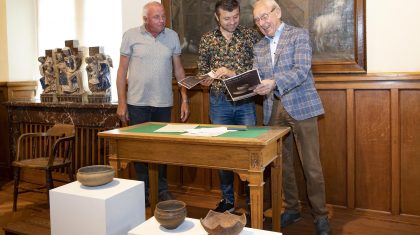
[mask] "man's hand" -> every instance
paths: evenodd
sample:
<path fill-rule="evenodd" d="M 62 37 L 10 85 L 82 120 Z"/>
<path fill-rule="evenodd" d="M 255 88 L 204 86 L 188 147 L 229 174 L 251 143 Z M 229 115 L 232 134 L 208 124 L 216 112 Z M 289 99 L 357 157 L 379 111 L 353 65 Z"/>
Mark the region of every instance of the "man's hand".
<path fill-rule="evenodd" d="M 120 120 L 121 120 L 123 126 L 127 126 L 127 122 L 129 121 L 127 107 L 127 105 L 119 104 L 117 108 L 117 115 Z"/>
<path fill-rule="evenodd" d="M 214 80 L 215 79 L 209 78 L 207 78 L 200 82 L 201 85 L 206 86 L 210 86 Z"/>
<path fill-rule="evenodd" d="M 254 89 L 254 92 L 260 95 L 265 95 L 269 93 L 275 89 L 276 85 L 275 80 L 262 80 L 260 84 Z"/>
<path fill-rule="evenodd" d="M 189 107 L 188 102 L 180 101 L 182 102 L 181 106 L 181 110 L 180 117 L 182 122 L 185 122 L 188 118 L 190 113 L 189 111 Z"/>
<path fill-rule="evenodd" d="M 237 74 L 234 71 L 230 70 L 225 67 L 222 67 L 218 68 L 215 72 L 216 78 L 218 78 L 231 77 L 235 76 Z"/>

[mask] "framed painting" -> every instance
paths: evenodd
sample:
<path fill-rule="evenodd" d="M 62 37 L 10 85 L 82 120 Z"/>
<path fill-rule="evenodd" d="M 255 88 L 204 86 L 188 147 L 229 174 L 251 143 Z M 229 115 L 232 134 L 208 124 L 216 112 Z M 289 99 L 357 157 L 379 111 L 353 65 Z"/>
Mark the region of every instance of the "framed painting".
<path fill-rule="evenodd" d="M 306 28 L 310 35 L 313 52 L 313 57 L 312 68 L 314 73 L 366 73 L 366 67 L 365 6 L 365 0 L 276 0 L 279 4 L 282 10 L 282 20 L 286 23 L 290 25 Z M 173 29 L 179 34 L 182 51 L 183 64 L 188 70 L 196 68 L 197 64 L 199 42 L 202 34 L 217 27 L 217 23 L 214 17 L 214 7 L 216 0 L 162 0 L 166 10 L 167 18 L 167 25 Z M 256 27 L 253 21 L 252 7 L 256 0 L 240 0 L 241 12 L 241 24 L 251 27 Z"/>

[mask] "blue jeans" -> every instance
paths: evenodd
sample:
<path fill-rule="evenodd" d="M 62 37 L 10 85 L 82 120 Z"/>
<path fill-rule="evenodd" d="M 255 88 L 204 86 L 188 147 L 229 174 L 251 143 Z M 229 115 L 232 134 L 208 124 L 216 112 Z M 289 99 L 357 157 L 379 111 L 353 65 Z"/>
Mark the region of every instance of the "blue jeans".
<path fill-rule="evenodd" d="M 172 107 L 159 107 L 143 106 L 139 106 L 127 105 L 130 123 L 130 125 L 133 125 L 151 121 L 156 122 L 170 122 L 171 118 L 171 111 Z M 137 180 L 145 182 L 145 195 L 146 201 L 148 198 L 149 187 L 148 174 L 148 166 L 146 163 L 136 162 L 134 164 Z M 167 191 L 168 187 L 166 175 L 166 165 L 158 165 L 159 176 L 158 177 L 158 189 L 159 193 Z"/>
<path fill-rule="evenodd" d="M 256 112 L 255 103 L 252 97 L 250 98 L 234 102 L 228 100 L 226 95 L 222 92 L 218 92 L 214 89 L 210 89 L 210 119 L 213 124 L 238 125 L 256 126 Z M 234 202 L 234 190 L 233 186 L 234 176 L 233 171 L 219 170 L 220 186 L 224 199 L 233 204 Z M 247 183 L 246 187 L 247 199 L 246 199 L 249 204 L 249 188 Z"/>

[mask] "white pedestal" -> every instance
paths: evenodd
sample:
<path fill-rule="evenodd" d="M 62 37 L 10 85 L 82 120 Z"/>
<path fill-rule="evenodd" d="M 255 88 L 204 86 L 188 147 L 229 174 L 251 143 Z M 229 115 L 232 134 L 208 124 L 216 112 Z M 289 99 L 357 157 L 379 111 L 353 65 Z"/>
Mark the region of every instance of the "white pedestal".
<path fill-rule="evenodd" d="M 52 235 L 118 235 L 125 234 L 134 227 L 145 221 L 144 188 L 144 183 L 140 181 L 129 180 L 114 178 L 113 181 L 105 185 L 94 187 L 87 187 L 82 185 L 77 181 L 65 185 L 54 189 L 50 190 L 50 209 L 51 231 Z"/>
<path fill-rule="evenodd" d="M 170 234 L 197 235 L 207 235 L 207 233 L 202 226 L 198 219 L 186 218 L 184 222 L 180 226 L 175 229 L 171 230 L 166 229 L 159 224 L 153 216 L 149 219 L 128 232 L 128 235 L 166 235 Z M 274 232 L 263 230 L 249 228 L 245 227 L 239 235 L 280 235 L 283 233 Z"/>

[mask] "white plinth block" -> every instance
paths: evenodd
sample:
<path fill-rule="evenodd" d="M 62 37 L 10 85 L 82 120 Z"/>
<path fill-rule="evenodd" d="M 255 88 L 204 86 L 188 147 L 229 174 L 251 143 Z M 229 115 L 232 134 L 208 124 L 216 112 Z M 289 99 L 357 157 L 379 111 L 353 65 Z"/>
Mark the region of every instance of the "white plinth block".
<path fill-rule="evenodd" d="M 154 217 L 151 217 L 150 219 L 134 228 L 128 232 L 128 235 L 176 235 L 174 234 L 181 235 L 206 235 L 208 234 L 201 225 L 200 220 L 191 218 L 186 218 L 184 222 L 180 226 L 175 229 L 171 230 L 166 229 L 160 225 Z M 282 233 L 275 232 L 256 229 L 245 227 L 239 235 L 281 235 Z"/>
<path fill-rule="evenodd" d="M 144 188 L 144 183 L 139 181 L 114 178 L 113 181 L 105 185 L 94 187 L 87 187 L 82 185 L 77 181 L 50 190 L 50 209 L 51 235 L 117 235 L 126 234 L 130 230 L 145 221 Z"/>

